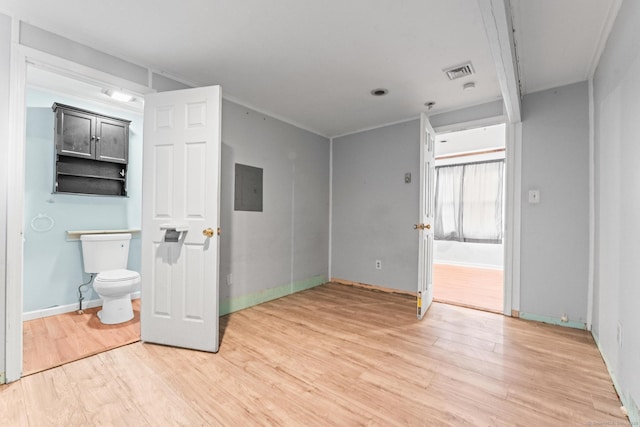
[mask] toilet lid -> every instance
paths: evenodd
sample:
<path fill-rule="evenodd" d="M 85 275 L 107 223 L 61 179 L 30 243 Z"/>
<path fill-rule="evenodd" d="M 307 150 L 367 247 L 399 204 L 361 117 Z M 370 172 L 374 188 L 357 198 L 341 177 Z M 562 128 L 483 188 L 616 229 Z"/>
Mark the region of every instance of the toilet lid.
<path fill-rule="evenodd" d="M 108 282 L 121 281 L 126 280 L 135 279 L 139 277 L 139 273 L 134 271 L 123 269 L 117 270 L 112 270 L 100 272 L 96 279 L 104 282 Z"/>

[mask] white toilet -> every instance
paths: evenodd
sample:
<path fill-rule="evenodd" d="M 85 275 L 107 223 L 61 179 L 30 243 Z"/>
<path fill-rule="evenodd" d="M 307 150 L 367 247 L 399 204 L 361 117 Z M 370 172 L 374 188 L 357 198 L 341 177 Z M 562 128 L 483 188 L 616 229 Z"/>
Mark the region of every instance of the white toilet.
<path fill-rule="evenodd" d="M 94 289 L 103 300 L 102 310 L 98 312 L 98 317 L 103 324 L 115 324 L 125 322 L 132 319 L 134 315 L 131 302 L 131 293 L 137 289 L 141 280 L 138 272 L 127 270 L 128 257 L 131 234 L 83 234 L 81 238 L 82 249 L 85 273 L 98 273 L 93 283 Z"/>

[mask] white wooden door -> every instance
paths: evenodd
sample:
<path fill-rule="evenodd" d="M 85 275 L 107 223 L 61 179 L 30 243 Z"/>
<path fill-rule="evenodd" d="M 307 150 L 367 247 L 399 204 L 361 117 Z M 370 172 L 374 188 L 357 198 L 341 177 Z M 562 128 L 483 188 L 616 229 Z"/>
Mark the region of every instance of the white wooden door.
<path fill-rule="evenodd" d="M 218 238 L 221 137 L 221 90 L 219 86 L 208 87 L 152 94 L 145 96 L 144 131 L 142 240 L 141 335 L 142 341 L 214 352 L 218 350 L 219 341 L 218 326 L 219 315 L 218 290 L 219 242 Z M 172 237 L 178 237 L 178 241 L 170 242 Z"/>
<path fill-rule="evenodd" d="M 420 136 L 420 203 L 419 222 L 413 227 L 418 231 L 419 247 L 417 304 L 417 318 L 421 320 L 433 301 L 433 257 L 434 235 L 435 165 L 434 150 L 435 134 L 425 114 L 421 113 Z"/>

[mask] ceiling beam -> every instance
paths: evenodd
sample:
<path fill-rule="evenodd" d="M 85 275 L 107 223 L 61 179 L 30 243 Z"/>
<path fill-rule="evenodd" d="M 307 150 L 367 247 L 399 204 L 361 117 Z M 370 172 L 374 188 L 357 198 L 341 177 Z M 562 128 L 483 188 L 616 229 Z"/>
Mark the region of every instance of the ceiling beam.
<path fill-rule="evenodd" d="M 516 51 L 513 36 L 513 28 L 509 0 L 477 0 L 479 5 L 496 70 L 507 115 L 511 123 L 517 123 L 521 121 L 521 101 Z"/>
<path fill-rule="evenodd" d="M 588 78 L 592 79 L 594 76 L 602 54 L 609 36 L 611 32 L 622 4 L 622 0 L 613 0 L 610 5 L 606 18 L 600 31 L 600 35 L 591 60 L 588 71 Z"/>

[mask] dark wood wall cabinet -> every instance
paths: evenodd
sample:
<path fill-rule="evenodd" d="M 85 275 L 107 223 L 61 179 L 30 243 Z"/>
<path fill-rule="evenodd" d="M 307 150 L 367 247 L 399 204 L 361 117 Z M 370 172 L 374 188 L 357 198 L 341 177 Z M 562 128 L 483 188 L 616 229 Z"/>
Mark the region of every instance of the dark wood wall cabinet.
<path fill-rule="evenodd" d="M 108 116 L 55 102 L 52 107 L 55 114 L 55 177 L 54 192 L 63 193 L 73 193 L 101 195 L 126 196 L 127 188 L 126 184 L 127 172 L 130 121 Z"/>

